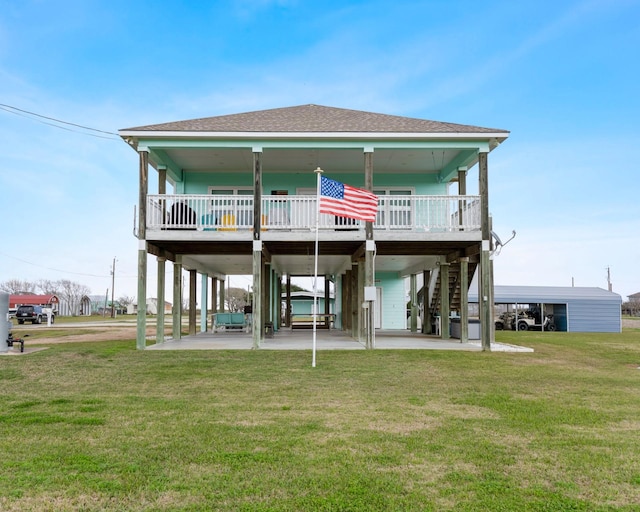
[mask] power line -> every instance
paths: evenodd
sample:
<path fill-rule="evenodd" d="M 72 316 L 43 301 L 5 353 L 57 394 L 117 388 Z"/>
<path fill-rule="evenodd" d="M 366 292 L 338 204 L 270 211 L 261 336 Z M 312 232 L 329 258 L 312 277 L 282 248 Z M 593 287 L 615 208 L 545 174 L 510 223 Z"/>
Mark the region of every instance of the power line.
<path fill-rule="evenodd" d="M 9 105 L 0 103 L 0 109 L 12 114 L 21 116 L 30 119 L 29 115 L 39 118 L 34 120 L 42 123 L 51 126 L 73 132 L 100 138 L 112 140 L 119 140 L 119 136 L 117 133 L 93 128 L 78 124 L 39 114 Z M 109 137 L 75 130 L 44 121 L 39 119 L 44 119 L 58 123 L 79 128 L 90 131 L 109 135 Z"/>
<path fill-rule="evenodd" d="M 40 268 L 53 271 L 62 273 L 89 277 L 93 277 L 102 278 L 111 277 L 111 274 L 107 275 L 102 275 L 86 273 L 75 272 L 71 271 L 58 269 L 41 265 L 1 252 L 0 251 L 0 255 L 34 266 Z M 122 275 L 118 278 L 137 278 L 137 276 L 122 276 Z"/>

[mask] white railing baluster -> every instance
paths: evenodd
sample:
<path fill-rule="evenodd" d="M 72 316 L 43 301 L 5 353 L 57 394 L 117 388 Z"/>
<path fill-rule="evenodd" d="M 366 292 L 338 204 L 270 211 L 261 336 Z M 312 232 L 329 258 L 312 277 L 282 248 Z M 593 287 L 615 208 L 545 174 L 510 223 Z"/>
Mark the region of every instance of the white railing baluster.
<path fill-rule="evenodd" d="M 253 197 L 240 195 L 203 195 L 190 194 L 168 195 L 147 195 L 147 230 L 179 229 L 214 230 L 250 230 L 253 226 Z M 403 196 L 379 195 L 379 206 L 374 226 L 375 230 L 422 232 L 476 231 L 480 229 L 480 196 L 459 196 L 409 195 Z M 316 225 L 316 196 L 266 196 L 262 198 L 262 228 L 268 230 L 313 230 Z M 355 221 L 320 213 L 318 227 L 322 230 L 364 229 L 364 221 Z"/>

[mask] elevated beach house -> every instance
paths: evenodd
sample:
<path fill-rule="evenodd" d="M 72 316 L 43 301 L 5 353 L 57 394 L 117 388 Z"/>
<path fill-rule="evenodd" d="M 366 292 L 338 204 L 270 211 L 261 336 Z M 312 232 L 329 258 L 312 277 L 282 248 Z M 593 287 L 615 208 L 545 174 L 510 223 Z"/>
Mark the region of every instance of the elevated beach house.
<path fill-rule="evenodd" d="M 473 274 L 479 271 L 481 340 L 485 349 L 490 348 L 492 313 L 491 238 L 488 197 L 488 154 L 508 137 L 509 131 L 314 105 L 305 105 L 122 129 L 119 134 L 139 155 L 138 255 L 139 267 L 138 304 L 146 304 L 148 255 L 158 258 L 157 301 L 164 302 L 166 262 L 173 264 L 173 339 L 180 338 L 181 271 L 189 271 L 189 334 L 196 334 L 196 288 L 200 278 L 201 310 L 216 312 L 224 308 L 224 283 L 227 275 L 253 275 L 250 329 L 257 349 L 266 335 L 290 326 L 289 308 L 281 302 L 292 276 L 314 276 L 317 245 L 317 273 L 325 281 L 319 292 L 334 295 L 333 311 L 315 311 L 323 321 L 330 314 L 332 327 L 342 329 L 371 348 L 375 347 L 375 329 L 407 329 L 407 299 L 404 282 L 411 282 L 410 327 L 417 330 L 417 315 L 422 314 L 422 332 L 449 338 L 449 317 L 456 311 L 461 321 L 463 342 L 466 336 L 468 289 Z M 347 185 L 371 191 L 379 197 L 376 220 L 367 222 L 318 212 L 318 174 Z M 479 195 L 467 195 L 467 171 L 478 165 Z M 145 348 L 146 311 L 138 308 L 137 347 Z M 416 283 L 422 281 L 428 298 L 421 313 L 417 309 Z M 149 190 L 149 168 L 158 172 L 158 190 Z M 158 311 L 158 342 L 163 339 L 164 312 Z M 202 315 L 200 331 L 209 330 L 208 315 Z"/>

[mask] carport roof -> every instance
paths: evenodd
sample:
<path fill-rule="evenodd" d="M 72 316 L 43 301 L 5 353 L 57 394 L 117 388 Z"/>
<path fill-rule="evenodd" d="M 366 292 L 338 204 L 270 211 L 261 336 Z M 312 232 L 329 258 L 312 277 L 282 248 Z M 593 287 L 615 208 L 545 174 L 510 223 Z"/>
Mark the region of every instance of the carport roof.
<path fill-rule="evenodd" d="M 542 286 L 494 286 L 494 303 L 498 304 L 529 303 L 562 303 L 574 300 L 584 300 L 615 301 L 621 303 L 621 296 L 615 293 L 596 287 L 564 287 Z M 469 302 L 478 303 L 478 298 L 477 293 L 469 293 Z"/>

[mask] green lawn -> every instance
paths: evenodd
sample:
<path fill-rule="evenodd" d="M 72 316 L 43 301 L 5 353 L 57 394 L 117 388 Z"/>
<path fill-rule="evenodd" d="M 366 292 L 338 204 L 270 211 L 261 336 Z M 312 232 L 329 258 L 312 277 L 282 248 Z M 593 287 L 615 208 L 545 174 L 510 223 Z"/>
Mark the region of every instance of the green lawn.
<path fill-rule="evenodd" d="M 0 510 L 139 510 L 356 511 L 360 510 L 479 511 L 578 511 L 640 510 L 640 329 L 616 334 L 497 332 L 498 340 L 534 347 L 535 353 L 484 353 L 433 351 L 319 351 L 317 368 L 310 368 L 310 351 L 136 351 L 134 341 L 57 345 L 32 355 L 0 357 Z"/>

